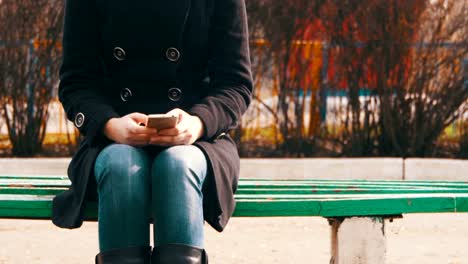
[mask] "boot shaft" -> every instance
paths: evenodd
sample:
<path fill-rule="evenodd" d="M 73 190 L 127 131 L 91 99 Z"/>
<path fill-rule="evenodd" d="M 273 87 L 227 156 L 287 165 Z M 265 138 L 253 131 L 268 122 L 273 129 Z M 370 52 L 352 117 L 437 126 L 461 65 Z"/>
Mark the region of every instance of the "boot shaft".
<path fill-rule="evenodd" d="M 205 250 L 204 249 L 182 244 L 166 244 L 154 248 L 151 259 L 151 264 L 208 264 L 208 258 Z"/>
<path fill-rule="evenodd" d="M 96 255 L 95 262 L 97 264 L 151 264 L 151 247 L 149 246 L 147 247 L 130 247 L 113 249 L 101 252 Z"/>

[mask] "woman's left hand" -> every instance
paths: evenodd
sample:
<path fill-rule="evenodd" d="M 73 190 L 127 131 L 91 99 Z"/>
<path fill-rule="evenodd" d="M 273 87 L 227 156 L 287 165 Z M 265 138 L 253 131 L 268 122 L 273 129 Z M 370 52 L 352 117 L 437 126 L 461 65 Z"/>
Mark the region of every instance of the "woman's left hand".
<path fill-rule="evenodd" d="M 178 116 L 178 122 L 174 128 L 160 129 L 157 133 L 150 136 L 149 144 L 160 145 L 165 146 L 182 145 L 187 144 L 189 145 L 193 143 L 203 135 L 203 125 L 201 119 L 197 116 L 189 114 L 180 108 L 176 108 L 166 113 L 171 114 Z"/>

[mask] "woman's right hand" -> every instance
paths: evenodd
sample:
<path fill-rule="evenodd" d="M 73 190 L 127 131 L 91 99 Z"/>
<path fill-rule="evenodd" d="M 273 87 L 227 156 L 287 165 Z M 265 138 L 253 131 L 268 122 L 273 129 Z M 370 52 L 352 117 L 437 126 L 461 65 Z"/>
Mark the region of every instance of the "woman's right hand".
<path fill-rule="evenodd" d="M 119 143 L 137 146 L 142 146 L 147 145 L 150 139 L 151 135 L 157 132 L 157 129 L 139 125 L 141 123 L 145 124 L 147 121 L 147 115 L 138 112 L 134 112 L 118 118 L 112 118 L 107 121 L 103 129 L 103 133 L 110 139 L 118 143 Z"/>

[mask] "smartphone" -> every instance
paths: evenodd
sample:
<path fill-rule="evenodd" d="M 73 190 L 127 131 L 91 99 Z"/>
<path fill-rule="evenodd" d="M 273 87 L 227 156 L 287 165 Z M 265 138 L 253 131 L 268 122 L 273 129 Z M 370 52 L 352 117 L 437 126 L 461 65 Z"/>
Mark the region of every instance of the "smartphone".
<path fill-rule="evenodd" d="M 168 128 L 172 128 L 175 127 L 178 121 L 178 116 L 174 115 L 166 114 L 149 114 L 148 117 L 147 123 L 145 125 L 146 127 L 155 128 L 159 130 Z"/>

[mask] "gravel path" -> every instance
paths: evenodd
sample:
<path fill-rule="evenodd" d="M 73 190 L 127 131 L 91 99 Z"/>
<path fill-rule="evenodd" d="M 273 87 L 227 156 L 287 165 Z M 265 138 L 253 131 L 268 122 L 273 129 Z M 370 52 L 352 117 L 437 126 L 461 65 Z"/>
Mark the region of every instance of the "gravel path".
<path fill-rule="evenodd" d="M 330 238 L 328 223 L 325 219 L 317 217 L 291 217 L 289 218 L 232 218 L 225 231 L 220 234 L 206 225 L 207 238 L 206 242 L 211 264 L 253 264 L 290 263 L 294 264 L 307 263 L 328 263 L 330 252 L 329 248 Z M 88 221 L 79 229 L 69 230 L 57 228 L 50 221 L 28 220 L 10 220 L 0 219 L 0 264 L 34 264 L 38 263 L 57 264 L 92 263 L 98 247 L 97 238 L 97 223 Z M 388 248 L 388 264 L 440 264 L 444 263 L 457 264 L 468 264 L 468 252 L 466 247 L 468 243 L 468 214 L 412 214 L 396 220 L 392 223 L 386 222 L 386 229 Z M 68 241 L 73 239 L 80 241 L 73 244 Z"/>

